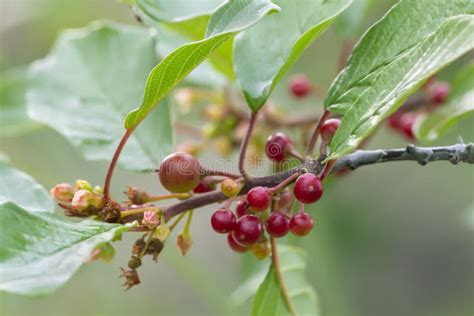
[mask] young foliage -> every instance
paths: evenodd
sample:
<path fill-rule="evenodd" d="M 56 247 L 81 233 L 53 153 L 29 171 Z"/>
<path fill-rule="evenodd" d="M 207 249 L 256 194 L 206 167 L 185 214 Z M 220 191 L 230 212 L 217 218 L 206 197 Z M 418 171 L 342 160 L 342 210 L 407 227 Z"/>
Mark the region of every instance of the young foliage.
<path fill-rule="evenodd" d="M 153 109 L 161 99 L 196 67 L 205 60 L 212 51 L 221 44 L 231 38 L 237 33 L 249 27 L 268 14 L 277 11 L 279 8 L 268 0 L 258 0 L 257 1 L 245 0 L 240 1 L 230 1 L 217 9 L 210 18 L 208 24 L 205 39 L 184 45 L 178 48 L 160 62 L 150 73 L 146 83 L 142 105 L 128 114 L 125 120 L 125 128 L 132 129 L 136 127 Z"/>
<path fill-rule="evenodd" d="M 26 69 L 23 67 L 6 70 L 0 74 L 0 136 L 12 137 L 39 127 L 40 125 L 28 118 L 25 106 L 25 94 L 27 89 L 28 81 L 26 75 Z"/>
<path fill-rule="evenodd" d="M 39 295 L 51 292 L 64 284 L 78 269 L 91 254 L 95 247 L 102 243 L 107 242 L 119 237 L 121 232 L 128 230 L 126 226 L 105 223 L 89 220 L 78 223 L 68 221 L 54 214 L 47 212 L 31 212 L 11 202 L 1 202 L 0 207 L 0 223 L 2 228 L 0 232 L 0 271 L 0 290 L 25 295 Z"/>
<path fill-rule="evenodd" d="M 339 114 L 344 114 L 341 124 L 332 141 L 330 159 L 335 159 L 352 150 L 385 118 L 399 107 L 406 98 L 420 86 L 423 81 L 446 65 L 474 47 L 474 18 L 470 13 L 474 12 L 474 3 L 461 1 L 410 1 L 404 0 L 392 8 L 389 13 L 371 28 L 358 43 L 346 67 L 337 78 L 331 87 L 324 106 L 329 110 Z"/>
<path fill-rule="evenodd" d="M 334 18 L 350 4 L 351 0 L 333 0 L 325 1 L 320 0 L 316 1 L 274 1 L 281 8 L 281 12 L 267 17 L 250 29 L 238 35 L 235 40 L 234 49 L 234 67 L 237 78 L 250 108 L 254 111 L 258 111 L 265 103 L 275 86 L 284 74 L 294 63 L 308 45 L 329 26 Z"/>
<path fill-rule="evenodd" d="M 301 249 L 286 245 L 279 245 L 279 254 L 281 262 L 281 270 L 290 297 L 295 307 L 297 315 L 319 315 L 318 301 L 314 290 L 309 283 L 305 275 L 306 265 L 306 255 Z M 251 316 L 264 315 L 288 315 L 289 313 L 284 301 L 273 266 L 271 266 L 265 279 L 258 289 L 253 302 Z"/>
<path fill-rule="evenodd" d="M 73 145 L 77 146 L 85 157 L 92 160 L 109 160 L 123 133 L 123 118 L 141 98 L 142 89 L 147 73 L 156 64 L 155 43 L 153 36 L 146 29 L 106 22 L 108 23 L 94 23 L 82 29 L 70 30 L 62 33 L 48 57 L 33 64 L 30 69 L 31 85 L 27 95 L 28 112 L 31 117 L 53 128 L 66 137 Z M 124 168 L 142 171 L 150 167 L 149 162 L 152 158 L 163 157 L 169 153 L 173 144 L 173 137 L 170 107 L 166 99 L 162 104 L 162 111 L 151 116 L 150 120 L 131 137 L 118 163 Z"/>
<path fill-rule="evenodd" d="M 428 113 L 420 117 L 419 121 L 415 124 L 416 130 L 416 135 L 418 139 L 432 141 L 436 139 L 442 135 L 457 123 L 461 119 L 474 112 L 474 64 L 470 64 L 469 66 L 459 72 L 452 83 L 452 90 L 449 96 L 446 104 L 436 110 L 432 113 Z"/>
<path fill-rule="evenodd" d="M 46 212 L 54 212 L 54 204 L 47 191 L 30 176 L 27 174 L 12 167 L 5 158 L 0 156 L 0 203 L 9 201 L 15 203 L 19 206 L 29 210 L 31 212 L 35 212 L 39 211 Z"/>

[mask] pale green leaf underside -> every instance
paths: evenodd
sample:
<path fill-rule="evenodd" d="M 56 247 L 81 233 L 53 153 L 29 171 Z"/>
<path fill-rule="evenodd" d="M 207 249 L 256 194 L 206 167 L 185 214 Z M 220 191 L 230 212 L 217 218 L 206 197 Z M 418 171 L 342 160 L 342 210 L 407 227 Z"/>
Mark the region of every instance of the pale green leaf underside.
<path fill-rule="evenodd" d="M 457 75 L 451 86 L 452 90 L 446 103 L 441 107 L 437 109 L 432 113 L 428 113 L 422 116 L 416 123 L 416 135 L 418 139 L 431 141 L 435 140 L 449 130 L 449 128 L 455 125 L 461 118 L 474 113 L 474 64 L 470 64 Z"/>
<path fill-rule="evenodd" d="M 23 67 L 7 70 L 0 74 L 0 137 L 12 137 L 32 130 L 41 126 L 38 122 L 33 121 L 27 116 L 25 102 L 26 104 L 25 95 L 27 88 L 27 84 L 26 69 Z"/>
<path fill-rule="evenodd" d="M 150 73 L 146 83 L 144 95 L 141 106 L 128 114 L 125 120 L 125 127 L 128 129 L 136 127 L 153 109 L 161 99 L 196 67 L 205 60 L 210 53 L 217 47 L 224 42 L 230 39 L 233 35 L 254 24 L 264 16 L 269 13 L 277 11 L 278 7 L 273 4 L 268 0 L 240 0 L 238 1 L 230 1 L 217 9 L 213 14 L 209 20 L 206 36 L 203 40 L 186 44 L 178 48 L 160 62 Z"/>
<path fill-rule="evenodd" d="M 294 63 L 311 41 L 324 31 L 330 24 L 334 18 L 350 4 L 352 0 L 317 0 L 313 1 L 299 0 L 290 1 L 276 0 L 276 4 L 281 7 L 281 12 L 264 18 L 263 20 L 249 29 L 236 36 L 234 47 L 234 67 L 237 79 L 243 91 L 248 104 L 253 111 L 259 110 L 265 103 L 275 86 L 284 74 Z"/>
<path fill-rule="evenodd" d="M 333 111 L 344 114 L 341 124 L 332 141 L 330 159 L 335 159 L 355 149 L 366 136 L 385 118 L 398 108 L 406 98 L 418 88 L 424 80 L 438 71 L 443 67 L 474 47 L 474 19 L 472 15 L 462 14 L 452 17 L 438 18 L 440 25 L 428 31 L 420 38 L 418 33 L 413 35 L 410 30 L 406 30 L 393 19 L 393 15 L 402 16 L 405 23 L 410 25 L 413 21 L 406 19 L 412 18 L 418 21 L 425 21 L 427 17 L 409 14 L 414 10 L 423 10 L 420 4 L 425 4 L 427 12 L 436 3 L 440 5 L 445 4 L 444 11 L 437 7 L 436 12 L 454 11 L 450 2 L 438 1 L 416 1 L 402 1 L 380 21 L 361 39 L 349 61 L 348 67 L 340 74 L 331 88 L 326 103 L 326 107 Z M 402 41 L 411 41 L 410 36 L 418 37 L 417 42 L 392 56 L 387 52 L 394 44 L 386 42 L 386 36 Z M 470 12 L 473 7 L 464 2 L 463 11 Z M 404 36 L 397 32 L 409 32 Z M 407 7 L 407 2 L 412 5 Z M 382 59 L 383 63 L 377 64 Z M 463 10 L 458 8 L 461 14 Z"/>
<path fill-rule="evenodd" d="M 279 252 L 281 263 L 281 269 L 288 291 L 296 310 L 297 315 L 310 315 L 315 316 L 319 315 L 319 310 L 317 297 L 314 290 L 308 282 L 305 274 L 306 270 L 306 255 L 301 249 L 285 245 L 279 245 Z M 274 269 L 270 267 L 268 274 L 256 293 L 252 306 L 251 315 L 256 316 L 263 315 L 267 316 L 286 315 L 290 315 L 284 301 L 276 278 Z"/>
<path fill-rule="evenodd" d="M 14 202 L 18 205 L 31 211 L 54 212 L 54 205 L 53 201 L 46 190 L 29 175 L 12 167 L 4 158 L 0 157 L 0 203 L 8 201 Z"/>
<path fill-rule="evenodd" d="M 67 138 L 89 160 L 110 160 L 123 132 L 123 118 L 141 98 L 146 77 L 149 71 L 157 62 L 154 39 L 147 29 L 104 22 L 94 23 L 82 29 L 69 30 L 62 33 L 50 53 L 45 59 L 36 62 L 30 67 L 31 87 L 27 93 L 28 113 L 32 118 L 50 126 Z M 169 104 L 164 101 L 160 112 L 152 115 L 149 121 L 132 135 L 119 160 L 119 165 L 127 169 L 142 171 L 151 168 L 151 161 L 169 154 L 172 148 L 174 138 Z"/>
<path fill-rule="evenodd" d="M 98 244 L 112 240 L 118 234 L 125 231 L 128 227 L 89 220 L 78 223 L 68 221 L 54 214 L 42 212 L 36 212 L 32 213 L 11 202 L 0 203 L 0 290 L 25 295 L 38 295 L 50 293 L 60 287 L 71 277 L 90 255 L 92 251 Z"/>

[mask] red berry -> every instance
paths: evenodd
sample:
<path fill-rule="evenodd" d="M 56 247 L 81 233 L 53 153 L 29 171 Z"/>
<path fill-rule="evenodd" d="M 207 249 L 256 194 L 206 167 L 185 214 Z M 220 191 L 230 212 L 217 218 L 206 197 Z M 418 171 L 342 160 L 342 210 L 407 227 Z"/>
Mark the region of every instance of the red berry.
<path fill-rule="evenodd" d="M 298 75 L 294 75 L 290 80 L 290 84 L 289 85 L 290 91 L 294 97 L 298 98 L 302 98 L 306 96 L 310 93 L 312 86 L 310 81 L 305 75 L 299 74 Z"/>
<path fill-rule="evenodd" d="M 262 225 L 259 220 L 255 215 L 245 215 L 239 219 L 232 233 L 234 238 L 237 243 L 243 246 L 250 246 L 256 243 L 260 239 L 263 229 Z"/>
<path fill-rule="evenodd" d="M 388 119 L 388 123 L 390 127 L 396 130 L 398 130 L 400 127 L 400 122 L 401 116 L 404 114 L 401 112 L 394 112 Z"/>
<path fill-rule="evenodd" d="M 284 211 L 290 211 L 293 204 L 293 196 L 290 190 L 285 190 L 279 194 L 278 199 L 275 204 L 275 209 L 281 210 Z"/>
<path fill-rule="evenodd" d="M 328 143 L 330 142 L 332 138 L 340 124 L 340 119 L 336 118 L 332 118 L 325 121 L 321 127 L 320 133 L 321 135 L 322 140 Z"/>
<path fill-rule="evenodd" d="M 159 176 L 161 184 L 169 191 L 177 193 L 184 193 L 193 190 L 199 183 L 202 170 L 198 160 L 190 154 L 177 152 L 168 156 L 161 162 L 159 170 Z"/>
<path fill-rule="evenodd" d="M 260 212 L 264 210 L 269 207 L 272 198 L 270 193 L 268 189 L 264 187 L 260 186 L 251 189 L 247 194 L 247 203 L 249 204 L 250 208 L 256 212 Z"/>
<path fill-rule="evenodd" d="M 267 222 L 267 230 L 270 235 L 274 237 L 281 237 L 285 236 L 288 232 L 290 228 L 290 219 L 286 215 L 282 213 L 277 211 L 278 212 L 272 212 L 270 216 L 268 217 Z"/>
<path fill-rule="evenodd" d="M 214 212 L 211 218 L 211 224 L 213 229 L 218 233 L 227 233 L 233 230 L 236 224 L 236 218 L 235 216 L 231 210 L 226 208 L 221 208 Z"/>
<path fill-rule="evenodd" d="M 323 187 L 320 179 L 316 176 L 310 173 L 305 173 L 297 178 L 294 187 L 294 194 L 297 200 L 303 203 L 309 204 L 318 201 L 321 197 L 323 193 Z"/>
<path fill-rule="evenodd" d="M 247 209 L 248 205 L 246 201 L 238 201 L 236 207 L 235 212 L 238 218 L 242 217 L 243 216 L 248 214 L 247 211 Z"/>
<path fill-rule="evenodd" d="M 417 113 L 409 112 L 407 112 L 402 115 L 400 119 L 399 126 L 400 131 L 404 134 L 407 139 L 412 140 L 415 138 L 414 135 L 413 127 L 417 117 Z"/>
<path fill-rule="evenodd" d="M 266 154 L 269 159 L 276 161 L 280 161 L 284 160 L 287 152 L 292 147 L 292 143 L 288 136 L 282 133 L 275 133 L 268 138 L 265 149 Z"/>
<path fill-rule="evenodd" d="M 246 252 L 249 249 L 246 247 L 242 246 L 236 242 L 234 238 L 232 233 L 229 233 L 227 236 L 227 240 L 229 247 L 233 250 L 237 252 L 242 253 Z"/>
<path fill-rule="evenodd" d="M 198 183 L 198 184 L 193 190 L 194 193 L 204 193 L 214 191 L 212 190 L 216 189 L 211 187 L 203 180 Z"/>
<path fill-rule="evenodd" d="M 307 213 L 303 211 L 301 211 L 297 213 L 291 218 L 289 225 L 290 225 L 290 229 L 293 234 L 297 236 L 304 236 L 309 234 L 313 228 L 314 222 L 313 218 Z"/>
<path fill-rule="evenodd" d="M 448 96 L 450 91 L 450 87 L 449 83 L 443 82 L 434 82 L 429 86 L 428 91 L 428 97 L 432 104 L 439 105 L 445 102 L 447 97 Z"/>

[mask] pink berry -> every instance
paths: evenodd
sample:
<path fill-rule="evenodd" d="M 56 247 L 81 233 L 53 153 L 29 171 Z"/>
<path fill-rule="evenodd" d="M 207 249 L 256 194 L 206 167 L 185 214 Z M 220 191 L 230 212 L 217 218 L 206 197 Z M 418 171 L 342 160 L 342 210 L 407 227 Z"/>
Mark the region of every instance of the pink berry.
<path fill-rule="evenodd" d="M 292 143 L 288 136 L 282 133 L 275 133 L 268 138 L 265 149 L 266 154 L 269 159 L 276 161 L 280 161 L 284 160 L 286 155 L 287 151 L 291 149 Z"/>
<path fill-rule="evenodd" d="M 340 119 L 336 118 L 332 118 L 325 121 L 321 127 L 320 133 L 321 135 L 322 140 L 328 143 L 330 142 L 332 138 L 340 124 Z"/>
<path fill-rule="evenodd" d="M 251 189 L 247 194 L 247 202 L 251 209 L 255 211 L 256 212 L 260 212 L 264 210 L 269 207 L 272 198 L 270 193 L 268 189 L 264 187 L 260 186 Z"/>
<path fill-rule="evenodd" d="M 205 193 L 213 191 L 215 188 L 210 187 L 204 180 L 201 180 L 198 184 L 193 190 L 194 193 Z"/>
<path fill-rule="evenodd" d="M 290 228 L 290 219 L 284 214 L 280 212 L 276 211 L 277 212 L 272 212 L 272 214 L 268 217 L 267 222 L 267 230 L 270 235 L 274 237 L 281 237 L 285 236 L 288 232 Z"/>
<path fill-rule="evenodd" d="M 248 214 L 247 211 L 247 209 L 248 205 L 246 201 L 238 201 L 236 207 L 235 212 L 237 216 L 237 218 L 239 218 L 243 216 Z"/>
<path fill-rule="evenodd" d="M 290 230 L 294 235 L 299 236 L 304 236 L 309 234 L 313 228 L 314 222 L 313 218 L 307 213 L 303 211 L 301 211 L 297 213 L 291 218 L 289 225 L 290 226 Z"/>
<path fill-rule="evenodd" d="M 221 208 L 214 212 L 214 213 L 211 218 L 211 224 L 213 229 L 218 233 L 227 233 L 233 230 L 236 224 L 236 218 L 232 211 L 229 209 L 225 208 Z"/>
<path fill-rule="evenodd" d="M 434 82 L 429 86 L 428 91 L 428 97 L 432 104 L 439 105 L 444 103 L 450 91 L 450 87 L 449 83 L 443 82 Z"/>
<path fill-rule="evenodd" d="M 413 128 L 417 117 L 417 113 L 409 112 L 402 114 L 399 124 L 399 129 L 408 140 L 414 140 L 414 133 Z"/>
<path fill-rule="evenodd" d="M 388 119 L 388 123 L 391 128 L 395 130 L 398 130 L 400 127 L 400 120 L 403 114 L 403 113 L 398 111 L 398 112 L 393 113 Z"/>
<path fill-rule="evenodd" d="M 239 219 L 232 233 L 234 238 L 237 243 L 243 246 L 250 246 L 256 243 L 260 239 L 263 229 L 262 225 L 259 219 L 254 215 L 245 215 Z"/>
<path fill-rule="evenodd" d="M 320 179 L 316 176 L 310 173 L 305 173 L 297 178 L 294 187 L 294 194 L 297 200 L 303 203 L 309 204 L 318 201 L 321 197 L 323 193 L 323 187 Z"/>
<path fill-rule="evenodd" d="M 199 161 L 191 155 L 186 153 L 178 152 L 165 157 L 161 163 L 159 169 L 159 176 L 161 184 L 170 192 L 179 193 L 183 193 L 191 191 L 198 185 L 202 171 Z"/>
<path fill-rule="evenodd" d="M 302 74 L 297 74 L 299 75 L 295 75 L 290 79 L 290 83 L 289 85 L 290 91 L 294 97 L 298 98 L 302 98 L 306 96 L 310 93 L 312 86 L 310 81 L 306 76 Z"/>
<path fill-rule="evenodd" d="M 234 238 L 232 233 L 228 233 L 227 237 L 227 241 L 230 248 L 235 251 L 241 253 L 247 252 L 248 248 L 241 245 L 236 242 Z"/>

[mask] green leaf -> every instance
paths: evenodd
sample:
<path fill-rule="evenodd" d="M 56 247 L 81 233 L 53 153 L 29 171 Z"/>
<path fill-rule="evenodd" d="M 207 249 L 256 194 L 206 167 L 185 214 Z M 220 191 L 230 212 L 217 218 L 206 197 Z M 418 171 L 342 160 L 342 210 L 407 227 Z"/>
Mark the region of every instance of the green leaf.
<path fill-rule="evenodd" d="M 371 28 L 358 43 L 349 60 L 348 65 L 339 75 L 331 87 L 324 107 L 335 113 L 344 114 L 341 124 L 332 141 L 330 159 L 335 159 L 357 147 L 374 129 L 381 121 L 396 110 L 410 94 L 414 92 L 429 77 L 454 60 L 474 47 L 474 16 L 465 13 L 474 12 L 474 2 L 431 0 L 410 1 L 404 0 L 392 8 L 389 13 Z"/>
<path fill-rule="evenodd" d="M 209 62 L 205 61 L 194 69 L 183 81 L 183 83 L 198 86 L 202 86 L 211 88 L 214 87 L 222 87 L 226 82 L 225 78 L 212 67 Z M 156 47 L 158 55 L 164 58 L 166 56 L 178 47 L 188 42 L 188 40 L 178 33 L 172 30 L 158 26 L 154 26 L 157 31 L 157 45 Z"/>
<path fill-rule="evenodd" d="M 41 125 L 33 121 L 27 116 L 25 104 L 25 95 L 28 83 L 26 75 L 26 69 L 23 67 L 11 69 L 0 74 L 0 136 L 7 136 L 9 137 L 16 136 L 22 133 L 30 131 L 41 126 Z"/>
<path fill-rule="evenodd" d="M 0 290 L 25 295 L 38 295 L 52 292 L 64 284 L 78 269 L 89 256 L 97 245 L 112 240 L 121 233 L 127 230 L 126 226 L 105 223 L 89 220 L 78 223 L 67 221 L 54 214 L 42 212 L 36 212 L 32 213 L 11 202 L 0 203 L 0 241 Z"/>
<path fill-rule="evenodd" d="M 106 22 L 92 24 L 82 29 L 69 30 L 62 33 L 50 53 L 45 59 L 36 62 L 30 67 L 31 87 L 27 95 L 28 111 L 31 117 L 54 128 L 76 146 L 88 160 L 109 160 L 123 134 L 123 118 L 141 98 L 143 85 L 149 71 L 157 62 L 154 38 L 147 29 Z M 120 166 L 132 170 L 146 170 L 150 168 L 150 161 L 169 154 L 173 145 L 173 132 L 170 105 L 164 99 L 160 111 L 151 116 L 150 120 L 135 132 L 128 142 L 119 160 Z"/>
<path fill-rule="evenodd" d="M 139 0 L 137 3 L 142 12 L 150 19 L 165 27 L 178 33 L 189 40 L 196 41 L 200 40 L 205 36 L 207 24 L 212 13 L 226 1 L 220 0 L 203 0 L 197 1 L 179 0 L 175 1 L 161 0 Z M 227 41 L 218 47 L 208 56 L 208 60 L 216 69 L 229 78 L 233 80 L 234 76 L 232 61 L 232 41 Z"/>
<path fill-rule="evenodd" d="M 278 7 L 273 4 L 268 0 L 243 0 L 235 1 L 228 2 L 216 10 L 209 20 L 206 35 L 204 39 L 181 46 L 161 61 L 150 73 L 146 84 L 144 96 L 141 106 L 128 114 L 125 121 L 125 127 L 128 129 L 135 128 L 153 109 L 162 98 L 177 84 L 182 80 L 196 67 L 205 60 L 208 55 L 218 46 L 231 38 L 237 33 L 255 23 L 267 14 L 277 11 Z"/>
<path fill-rule="evenodd" d="M 39 211 L 54 212 L 54 204 L 47 191 L 29 175 L 12 167 L 4 158 L 0 157 L 0 203 L 8 201 L 14 202 L 18 205 L 31 211 Z"/>
<path fill-rule="evenodd" d="M 308 282 L 305 275 L 306 265 L 306 255 L 301 249 L 290 246 L 279 245 L 279 253 L 281 264 L 281 270 L 291 299 L 295 307 L 297 315 L 319 315 L 318 301 L 314 290 Z M 253 302 L 251 314 L 256 316 L 261 315 L 271 316 L 272 315 L 290 315 L 283 299 L 273 267 L 270 268 L 264 281 L 260 286 L 256 294 Z"/>
<path fill-rule="evenodd" d="M 308 45 L 329 26 L 334 18 L 350 4 L 351 0 L 284 1 L 284 0 L 273 1 L 281 7 L 281 12 L 267 17 L 250 29 L 236 36 L 234 47 L 234 66 L 237 79 L 243 91 L 249 107 L 254 111 L 258 111 L 264 104 L 276 85 L 285 73 L 294 63 Z"/>
<path fill-rule="evenodd" d="M 448 98 L 446 103 L 437 109 L 432 113 L 427 113 L 421 117 L 415 124 L 415 132 L 418 139 L 431 141 L 435 140 L 456 124 L 459 120 L 468 115 L 474 113 L 474 64 L 471 64 L 459 72 L 452 83 L 452 90 Z"/>

